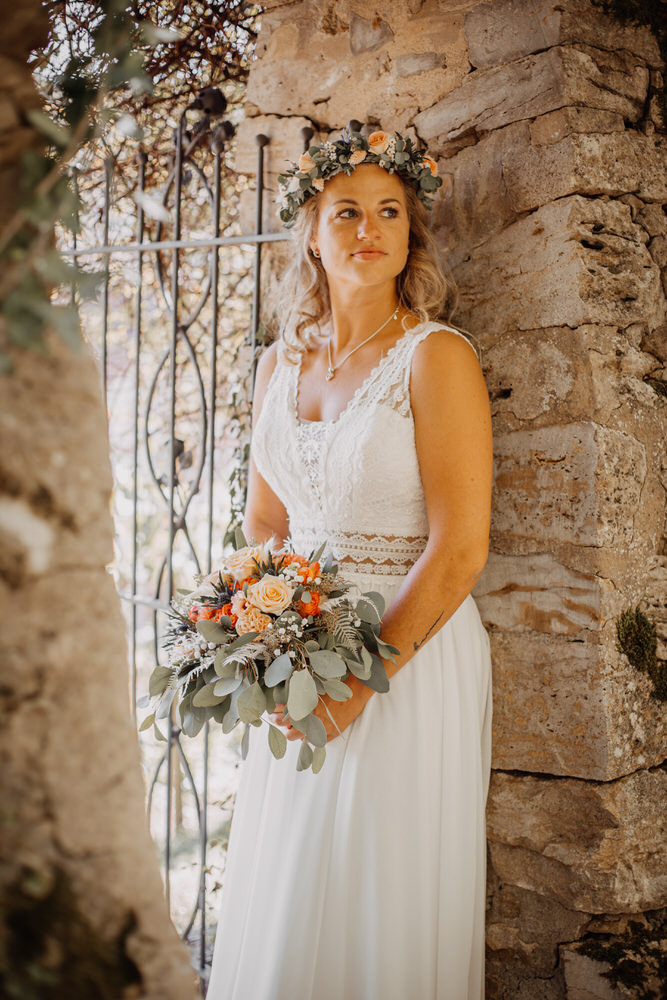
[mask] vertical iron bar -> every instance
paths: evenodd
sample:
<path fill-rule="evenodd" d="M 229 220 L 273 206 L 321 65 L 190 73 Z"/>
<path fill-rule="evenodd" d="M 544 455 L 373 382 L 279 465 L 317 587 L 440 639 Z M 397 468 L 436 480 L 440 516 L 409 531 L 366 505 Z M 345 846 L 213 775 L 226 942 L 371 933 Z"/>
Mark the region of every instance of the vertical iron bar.
<path fill-rule="evenodd" d="M 211 250 L 211 335 L 208 460 L 209 477 L 208 482 L 208 527 L 207 550 L 207 574 L 212 570 L 215 433 L 217 376 L 219 249 L 215 245 Z M 210 725 L 207 719 L 204 728 L 204 750 L 202 802 L 200 828 L 200 857 L 201 869 L 199 898 L 200 916 L 200 968 L 203 974 L 206 961 L 206 883 L 207 837 L 208 771 L 209 730 Z M 216 149 L 214 155 L 214 179 L 213 235 L 216 239 L 220 233 L 221 161 L 220 149 Z"/>
<path fill-rule="evenodd" d="M 132 511 L 132 567 L 131 590 L 133 597 L 137 597 L 138 529 L 138 469 L 140 370 L 140 345 L 142 304 L 143 251 L 139 250 L 137 260 L 137 285 L 135 301 L 134 342 L 135 355 L 134 376 L 133 462 Z M 130 650 L 131 692 L 132 714 L 136 720 L 137 681 L 136 642 L 137 618 L 137 603 L 133 599 L 131 606 Z M 147 159 L 146 153 L 142 151 L 137 156 L 139 168 L 139 189 L 143 194 L 145 187 L 145 170 Z M 137 239 L 139 244 L 143 244 L 144 232 L 144 213 L 141 201 L 138 206 L 137 227 Z"/>
<path fill-rule="evenodd" d="M 101 361 L 105 410 L 107 409 L 107 383 L 108 377 L 107 366 L 108 346 L 107 342 L 108 336 L 108 315 L 110 264 L 110 254 L 104 254 L 104 270 L 103 303 L 102 357 Z M 104 204 L 103 213 L 103 244 L 106 248 L 109 244 L 109 225 L 111 184 L 113 169 L 113 160 L 110 156 L 104 160 L 105 172 Z"/>
<path fill-rule="evenodd" d="M 252 305 L 251 338 L 251 401 L 254 391 L 254 383 L 256 367 L 256 340 L 259 323 L 261 284 L 261 256 L 262 244 L 257 242 L 255 252 L 253 300 Z M 264 146 L 269 143 L 269 138 L 265 135 L 260 133 L 254 138 L 257 145 L 256 215 L 255 231 L 259 236 L 263 231 L 263 199 L 264 177 Z"/>
<path fill-rule="evenodd" d="M 171 293 L 172 301 L 170 367 L 170 418 L 168 504 L 169 530 L 167 558 L 167 601 L 170 602 L 173 595 L 173 549 L 175 534 L 174 501 L 175 489 L 175 421 L 176 399 L 176 351 L 179 331 L 178 317 L 179 251 L 177 246 L 173 249 Z M 172 772 L 173 745 L 177 735 L 174 730 L 171 710 L 168 716 L 167 775 L 167 807 L 165 849 L 165 889 L 167 906 L 170 907 L 170 879 Z M 185 116 L 184 111 L 177 127 L 174 172 L 174 241 L 180 241 L 181 217 L 182 155 L 183 128 Z"/>

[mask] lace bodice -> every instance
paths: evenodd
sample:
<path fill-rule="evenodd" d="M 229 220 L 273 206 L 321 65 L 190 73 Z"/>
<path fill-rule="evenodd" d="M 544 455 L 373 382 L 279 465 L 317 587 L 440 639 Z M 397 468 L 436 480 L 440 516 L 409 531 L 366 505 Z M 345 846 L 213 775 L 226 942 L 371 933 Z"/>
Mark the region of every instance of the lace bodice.
<path fill-rule="evenodd" d="M 347 574 L 403 576 L 425 548 L 428 536 L 428 521 L 418 462 L 409 387 L 412 359 L 416 346 L 433 331 L 449 329 L 465 338 L 461 332 L 440 323 L 426 322 L 405 333 L 381 359 L 334 421 L 306 421 L 298 417 L 298 391 L 301 364 L 277 363 L 269 382 L 250 448 L 259 472 L 287 508 L 294 548 L 305 554 L 325 540 Z"/>

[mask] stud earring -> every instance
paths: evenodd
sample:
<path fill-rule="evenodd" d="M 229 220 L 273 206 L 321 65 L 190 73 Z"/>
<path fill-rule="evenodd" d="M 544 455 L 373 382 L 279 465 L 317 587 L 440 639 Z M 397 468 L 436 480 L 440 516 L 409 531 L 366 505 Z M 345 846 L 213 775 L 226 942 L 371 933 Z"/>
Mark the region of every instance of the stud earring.
<path fill-rule="evenodd" d="M 319 250 L 314 249 L 310 249 L 312 254 L 316 259 L 320 259 L 320 254 Z"/>

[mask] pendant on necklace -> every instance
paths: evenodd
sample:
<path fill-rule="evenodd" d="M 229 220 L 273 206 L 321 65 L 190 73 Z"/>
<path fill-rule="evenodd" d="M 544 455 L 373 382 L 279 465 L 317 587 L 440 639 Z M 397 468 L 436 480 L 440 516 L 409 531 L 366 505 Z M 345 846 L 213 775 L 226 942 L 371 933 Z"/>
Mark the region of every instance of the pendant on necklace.
<path fill-rule="evenodd" d="M 333 368 L 334 367 L 329 366 L 327 372 L 326 376 L 326 380 L 330 380 L 334 378 L 335 372 Z"/>

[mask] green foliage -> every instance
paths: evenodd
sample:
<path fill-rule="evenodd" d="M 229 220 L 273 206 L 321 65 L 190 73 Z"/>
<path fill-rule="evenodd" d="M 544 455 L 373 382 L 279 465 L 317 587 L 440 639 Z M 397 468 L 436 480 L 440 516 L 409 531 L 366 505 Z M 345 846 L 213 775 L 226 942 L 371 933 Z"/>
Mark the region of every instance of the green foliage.
<path fill-rule="evenodd" d="M 644 913 L 645 924 L 639 921 L 630 921 L 624 934 L 620 936 L 605 935 L 586 938 L 579 944 L 578 949 L 581 953 L 597 961 L 609 963 L 611 969 L 600 972 L 615 987 L 619 985 L 629 990 L 629 995 L 640 1000 L 659 1000 L 667 995 L 667 951 L 664 946 L 667 935 L 667 908 Z"/>
<path fill-rule="evenodd" d="M 147 26 L 135 20 L 132 6 L 123 0 L 103 0 L 97 6 L 98 19 L 91 31 L 93 46 L 85 55 L 76 53 L 70 57 L 56 82 L 61 95 L 59 120 L 52 118 L 44 110 L 30 110 L 26 117 L 44 147 L 43 152 L 25 151 L 22 158 L 22 190 L 17 210 L 0 235 L 0 314 L 4 320 L 4 343 L 0 342 L 0 372 L 11 372 L 10 345 L 27 350 L 46 351 L 46 332 L 51 327 L 73 349 L 81 343 L 78 314 L 75 306 L 53 306 L 50 293 L 57 286 L 68 285 L 72 290 L 72 304 L 77 294 L 84 298 L 95 297 L 101 276 L 67 264 L 53 248 L 54 226 L 59 222 L 73 234 L 78 234 L 80 201 L 65 175 L 65 167 L 83 144 L 102 130 L 110 117 L 102 108 L 107 95 L 129 87 L 135 95 L 152 91 L 152 83 L 144 69 L 144 55 L 136 50 L 137 44 L 146 42 Z"/>
<path fill-rule="evenodd" d="M 638 606 L 624 610 L 616 622 L 617 638 L 617 649 L 626 656 L 631 664 L 639 671 L 648 674 L 653 684 L 652 694 L 659 701 L 667 701 L 667 663 L 657 658 L 657 636 L 655 626 Z"/>

